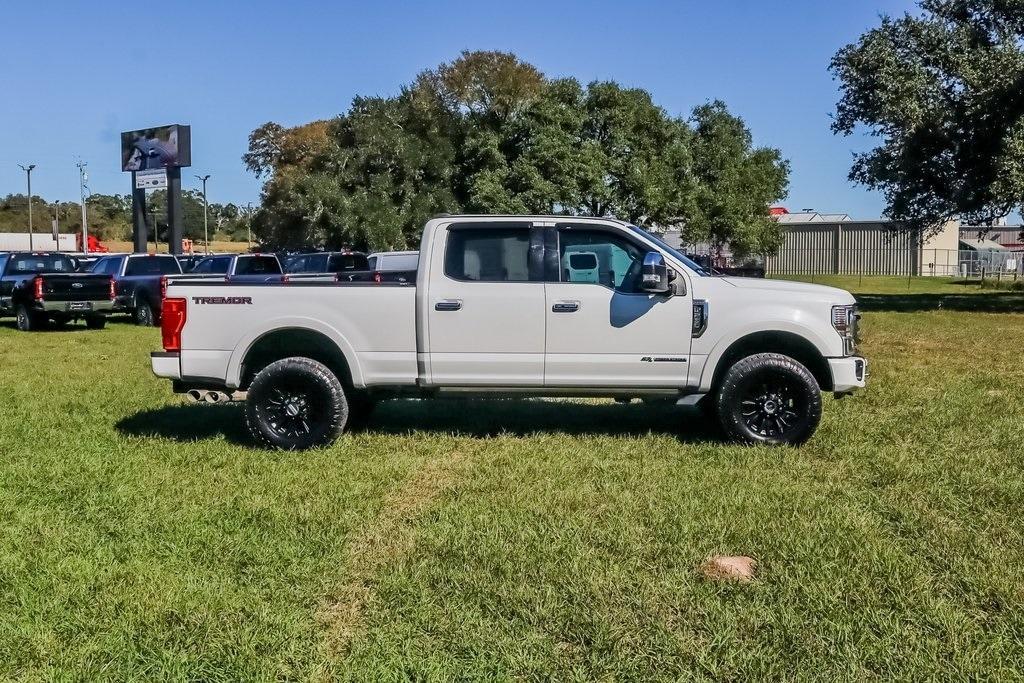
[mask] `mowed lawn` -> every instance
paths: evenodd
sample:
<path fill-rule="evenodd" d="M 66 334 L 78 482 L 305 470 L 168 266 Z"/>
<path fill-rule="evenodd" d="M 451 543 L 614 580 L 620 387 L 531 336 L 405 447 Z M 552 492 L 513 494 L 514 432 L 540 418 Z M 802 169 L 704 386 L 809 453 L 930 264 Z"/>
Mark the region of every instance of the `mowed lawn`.
<path fill-rule="evenodd" d="M 149 373 L 148 352 L 158 346 L 158 331 L 113 322 L 106 330 L 18 334 L 7 320 L 0 329 L 0 679 L 154 680 L 495 679 L 915 679 L 1014 678 L 1024 671 L 1024 314 L 1024 296 L 915 279 L 909 292 L 890 281 L 865 281 L 864 349 L 871 362 L 870 389 L 844 400 L 827 399 L 821 429 L 802 449 L 748 448 L 722 444 L 713 428 L 673 407 L 568 401 L 394 402 L 380 406 L 369 429 L 314 453 L 278 453 L 252 448 L 238 407 L 189 405 Z M 747 554 L 759 561 L 757 581 L 746 585 L 709 582 L 697 568 L 713 554 Z"/>

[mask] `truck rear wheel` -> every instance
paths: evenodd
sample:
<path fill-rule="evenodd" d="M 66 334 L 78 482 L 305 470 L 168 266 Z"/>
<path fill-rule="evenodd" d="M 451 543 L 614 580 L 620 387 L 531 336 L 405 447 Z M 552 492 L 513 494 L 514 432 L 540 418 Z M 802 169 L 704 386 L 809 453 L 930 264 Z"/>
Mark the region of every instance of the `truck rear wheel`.
<path fill-rule="evenodd" d="M 23 304 L 17 307 L 16 314 L 16 325 L 18 330 L 23 331 L 37 331 L 45 326 L 46 318 L 32 311 Z"/>
<path fill-rule="evenodd" d="M 246 402 L 246 421 L 253 438 L 265 446 L 287 450 L 302 450 L 327 444 L 339 436 L 346 427 L 349 416 L 349 407 L 342 384 L 331 370 L 317 361 L 302 357 L 291 357 L 269 364 L 256 375 L 249 387 Z"/>
<path fill-rule="evenodd" d="M 811 437 L 820 422 L 822 407 L 820 388 L 815 378 L 805 366 L 790 357 L 775 353 L 762 353 L 743 358 L 727 370 L 721 382 L 714 404 L 720 422 L 727 435 L 734 440 L 747 444 L 799 445 Z"/>
<path fill-rule="evenodd" d="M 133 313 L 134 323 L 139 326 L 152 327 L 156 322 L 156 317 L 153 310 L 147 301 L 139 301 L 136 306 Z"/>

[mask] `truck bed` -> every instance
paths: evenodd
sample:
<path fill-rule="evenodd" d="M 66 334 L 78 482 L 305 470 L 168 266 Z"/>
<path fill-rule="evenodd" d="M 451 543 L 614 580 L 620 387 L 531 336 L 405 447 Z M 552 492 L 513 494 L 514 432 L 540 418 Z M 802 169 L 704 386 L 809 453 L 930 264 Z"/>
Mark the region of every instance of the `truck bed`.
<path fill-rule="evenodd" d="M 355 386 L 415 384 L 417 376 L 416 349 L 416 289 L 413 285 L 310 281 L 256 284 L 172 278 L 168 283 L 167 297 L 186 299 L 186 320 L 181 336 L 180 370 L 182 379 L 226 378 L 229 389 L 239 387 L 245 352 L 268 333 L 297 328 L 312 330 L 328 338 L 357 360 L 351 370 Z"/>

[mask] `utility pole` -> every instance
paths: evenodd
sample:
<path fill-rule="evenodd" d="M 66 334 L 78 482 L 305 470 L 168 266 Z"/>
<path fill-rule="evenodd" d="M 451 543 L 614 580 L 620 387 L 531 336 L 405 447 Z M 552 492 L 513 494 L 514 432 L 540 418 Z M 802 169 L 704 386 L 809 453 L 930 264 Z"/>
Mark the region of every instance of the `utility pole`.
<path fill-rule="evenodd" d="M 56 246 L 56 251 L 60 253 L 59 230 L 60 199 L 55 202 L 54 214 L 53 233 Z"/>
<path fill-rule="evenodd" d="M 207 185 L 207 181 L 211 176 L 209 174 L 202 176 L 196 175 L 195 177 L 202 181 L 202 191 L 204 203 L 204 228 L 205 250 L 205 254 L 209 254 L 208 214 Z"/>
<path fill-rule="evenodd" d="M 36 167 L 34 163 L 27 166 L 19 164 L 19 167 L 26 172 L 27 180 L 28 204 L 29 236 L 29 251 L 33 251 L 33 230 L 32 207 L 31 174 L 32 170 Z"/>
<path fill-rule="evenodd" d="M 247 240 L 248 246 L 248 251 L 252 252 L 252 241 L 251 230 L 252 214 L 251 201 L 247 205 L 246 221 L 248 238 Z"/>
<path fill-rule="evenodd" d="M 80 177 L 81 210 L 82 216 L 82 251 L 87 254 L 89 253 L 87 219 L 86 194 L 88 175 L 85 169 L 88 163 L 79 160 L 76 165 L 79 169 Z"/>

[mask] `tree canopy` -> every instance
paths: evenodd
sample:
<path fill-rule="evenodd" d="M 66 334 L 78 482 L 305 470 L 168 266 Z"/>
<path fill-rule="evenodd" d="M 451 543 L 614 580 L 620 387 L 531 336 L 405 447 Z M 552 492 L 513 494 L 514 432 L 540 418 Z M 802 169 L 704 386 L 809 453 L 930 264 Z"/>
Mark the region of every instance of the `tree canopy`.
<path fill-rule="evenodd" d="M 849 178 L 884 193 L 889 216 L 915 228 L 928 230 L 953 217 L 984 224 L 1022 207 L 1024 198 L 1024 2 L 1018 0 L 920 0 L 920 14 L 881 18 L 882 23 L 836 53 L 830 68 L 840 83 L 841 95 L 832 129 L 847 136 L 862 126 L 882 142 L 867 153 L 857 154 Z"/>
<path fill-rule="evenodd" d="M 130 240 L 132 232 L 132 195 L 118 195 L 92 194 L 86 200 L 90 232 L 101 239 Z M 60 233 L 81 232 L 81 205 L 76 202 L 51 202 L 35 194 L 33 200 L 34 228 L 36 232 L 49 234 L 53 217 L 58 216 Z M 242 240 L 247 238 L 248 213 L 233 204 L 220 204 L 211 202 L 208 208 L 210 235 Z M 11 194 L 0 198 L 0 232 L 28 232 L 28 197 L 22 194 Z M 196 190 L 183 190 L 182 195 L 184 237 L 202 240 L 204 235 L 202 193 Z M 157 228 L 158 239 L 165 240 L 169 232 L 166 217 L 166 190 L 157 190 L 149 193 L 147 204 L 150 238 L 154 222 Z"/>
<path fill-rule="evenodd" d="M 266 178 L 262 206 L 254 218 L 254 230 L 261 240 L 276 247 L 351 246 L 374 249 L 401 248 L 414 244 L 427 217 L 441 212 L 518 213 L 613 216 L 647 226 L 678 226 L 695 239 L 729 244 L 739 253 L 773 251 L 779 244 L 779 228 L 768 216 L 768 206 L 786 196 L 789 168 L 777 150 L 754 147 L 749 129 L 719 101 L 695 109 L 691 119 L 670 116 L 646 91 L 603 80 L 584 86 L 572 78 L 547 78 L 533 66 L 503 52 L 464 52 L 458 59 L 422 73 L 392 97 L 357 97 L 347 112 L 330 121 L 316 121 L 289 129 L 269 121 L 252 132 L 244 161 L 251 172 Z"/>

